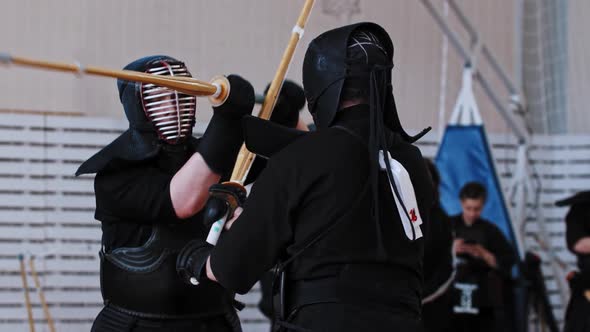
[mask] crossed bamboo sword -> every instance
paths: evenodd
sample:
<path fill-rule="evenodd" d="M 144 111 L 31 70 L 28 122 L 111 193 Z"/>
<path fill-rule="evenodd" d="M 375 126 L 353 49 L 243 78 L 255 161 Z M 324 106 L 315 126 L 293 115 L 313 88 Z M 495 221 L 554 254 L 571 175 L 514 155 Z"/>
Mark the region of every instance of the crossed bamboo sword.
<path fill-rule="evenodd" d="M 177 77 L 156 75 L 127 70 L 117 70 L 93 66 L 84 66 L 78 63 L 63 63 L 16 56 L 5 53 L 0 53 L 0 63 L 72 73 L 80 75 L 88 75 L 108 77 L 147 84 L 153 84 L 175 90 L 182 93 L 202 97 L 208 97 L 212 105 L 221 105 L 226 101 L 231 89 L 226 78 L 221 76 L 216 76 L 209 82 L 187 77 Z M 314 0 L 306 0 L 299 15 L 297 22 L 292 31 L 291 36 L 264 100 L 258 117 L 266 120 L 270 119 L 286 74 L 293 57 L 297 45 L 303 35 L 305 25 L 313 7 Z M 255 155 L 243 144 L 239 152 L 229 183 L 232 185 L 242 187 L 254 159 Z M 33 259 L 30 259 L 30 266 L 36 287 L 38 290 L 44 314 L 48 322 L 51 332 L 55 330 L 34 265 Z M 34 332 L 34 323 L 32 313 L 32 308 L 29 295 L 24 260 L 21 256 L 20 261 L 21 274 L 25 292 L 25 299 L 29 321 L 30 331 Z M 219 236 L 220 232 L 214 232 L 213 227 L 207 239 L 211 244 L 215 245 Z"/>
<path fill-rule="evenodd" d="M 51 316 L 40 280 L 34 262 L 35 258 L 31 256 L 29 261 L 29 265 L 35 286 L 40 299 L 41 306 L 50 331 L 51 332 L 56 332 L 54 322 Z M 21 278 L 23 285 L 28 321 L 30 332 L 35 332 L 35 326 L 33 316 L 31 299 L 30 299 L 26 268 L 25 265 L 25 259 L 23 255 L 20 255 L 19 258 Z"/>

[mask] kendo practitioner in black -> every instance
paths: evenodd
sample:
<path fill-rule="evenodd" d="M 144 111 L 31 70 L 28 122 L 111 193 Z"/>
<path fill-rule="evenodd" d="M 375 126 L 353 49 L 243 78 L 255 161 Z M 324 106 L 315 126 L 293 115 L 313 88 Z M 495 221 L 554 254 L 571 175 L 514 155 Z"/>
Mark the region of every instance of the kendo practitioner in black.
<path fill-rule="evenodd" d="M 452 331 L 506 331 L 503 305 L 504 281 L 509 279 L 511 275 L 511 269 L 516 261 L 516 255 L 512 247 L 501 232 L 495 225 L 480 217 L 487 197 L 486 187 L 476 182 L 469 182 L 461 189 L 460 194 L 462 213 L 451 218 L 454 235 L 453 252 L 457 259 L 456 266 L 456 275 L 453 286 L 453 308 Z"/>
<path fill-rule="evenodd" d="M 220 175 L 231 169 L 243 139 L 240 117 L 251 112 L 254 102 L 253 87 L 239 76 L 231 75 L 227 77 L 231 85 L 230 95 L 223 105 L 215 107 L 213 116 L 203 136 L 198 140 L 191 135 L 195 122 L 196 98 L 162 87 L 119 80 L 117 84 L 120 98 L 130 125 L 128 130 L 80 166 L 76 174 L 96 173 L 95 181 L 96 207 L 95 218 L 102 223 L 101 276 L 101 290 L 105 306 L 94 322 L 93 331 L 241 331 L 239 321 L 233 306 L 233 294 L 212 282 L 193 287 L 186 284 L 177 275 L 175 265 L 177 254 L 191 239 L 207 237 L 207 230 L 199 212 L 208 200 L 208 188 L 219 181 Z M 184 63 L 167 56 L 150 56 L 132 62 L 123 69 L 162 75 L 191 77 Z"/>
<path fill-rule="evenodd" d="M 420 152 L 412 143 L 416 138 L 406 134 L 399 121 L 392 94 L 391 80 L 393 45 L 385 30 L 374 23 L 358 23 L 325 32 L 311 42 L 305 56 L 303 68 L 303 82 L 309 109 L 319 130 L 301 136 L 271 157 L 265 169 L 255 183 L 240 215 L 214 248 L 202 242 L 191 250 L 180 253 L 178 269 L 185 279 L 192 277 L 215 280 L 232 292 L 246 293 L 262 275 L 278 262 L 277 307 L 274 311 L 274 328 L 289 331 L 421 331 L 420 321 L 423 243 L 421 224 L 426 222 L 433 199 L 432 184 Z M 249 145 L 246 131 L 246 145 L 256 152 L 256 147 Z"/>
<path fill-rule="evenodd" d="M 564 332 L 586 332 L 590 331 L 590 191 L 585 191 L 555 203 L 559 206 L 571 206 L 566 217 L 566 240 L 568 248 L 577 258 L 578 271 L 569 279 L 571 294 L 570 300 L 566 312 Z"/>
<path fill-rule="evenodd" d="M 445 331 L 449 331 L 452 314 L 451 305 L 451 287 L 454 276 L 452 250 L 453 237 L 450 219 L 440 205 L 439 198 L 438 189 L 440 182 L 440 176 L 436 167 L 430 160 L 425 159 L 430 174 L 433 182 L 435 197 L 435 203 L 431 208 L 428 226 L 424 233 L 425 240 L 424 265 L 424 283 L 422 317 L 424 324 L 424 329 L 426 332 Z"/>

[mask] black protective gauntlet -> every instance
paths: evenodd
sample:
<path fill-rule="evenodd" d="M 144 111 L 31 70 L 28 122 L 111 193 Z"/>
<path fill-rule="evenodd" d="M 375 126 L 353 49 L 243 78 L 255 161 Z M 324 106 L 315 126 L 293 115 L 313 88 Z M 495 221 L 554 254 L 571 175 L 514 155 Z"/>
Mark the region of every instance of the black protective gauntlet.
<path fill-rule="evenodd" d="M 218 222 L 223 219 L 232 217 L 234 212 L 238 207 L 242 207 L 246 199 L 246 191 L 244 187 L 236 183 L 226 182 L 225 183 L 212 185 L 209 189 L 210 197 L 203 211 L 203 221 L 206 229 L 210 229 L 212 227 L 221 227 Z M 220 229 L 214 231 L 221 231 Z"/>
<path fill-rule="evenodd" d="M 214 246 L 201 239 L 196 239 L 189 242 L 180 252 L 177 258 L 176 267 L 177 272 L 183 281 L 189 284 L 196 285 L 206 280 L 207 280 L 206 267 L 206 263 Z"/>
<path fill-rule="evenodd" d="M 230 90 L 226 101 L 222 104 L 213 108 L 214 113 L 208 126 L 200 141 L 197 151 L 201 154 L 209 167 L 217 174 L 222 175 L 231 171 L 235 162 L 237 154 L 243 142 L 243 133 L 241 124 L 241 120 L 243 116 L 251 113 L 254 105 L 255 99 L 254 89 L 250 83 L 238 75 L 229 75 L 227 78 L 230 84 Z"/>

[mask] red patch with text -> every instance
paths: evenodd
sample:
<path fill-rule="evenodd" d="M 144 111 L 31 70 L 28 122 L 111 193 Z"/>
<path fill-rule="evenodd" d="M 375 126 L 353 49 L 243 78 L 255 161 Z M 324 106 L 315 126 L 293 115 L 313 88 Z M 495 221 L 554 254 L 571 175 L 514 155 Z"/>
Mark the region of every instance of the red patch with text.
<path fill-rule="evenodd" d="M 413 222 L 417 221 L 417 219 L 418 219 L 416 214 L 415 209 L 411 209 L 409 212 L 412 223 Z"/>

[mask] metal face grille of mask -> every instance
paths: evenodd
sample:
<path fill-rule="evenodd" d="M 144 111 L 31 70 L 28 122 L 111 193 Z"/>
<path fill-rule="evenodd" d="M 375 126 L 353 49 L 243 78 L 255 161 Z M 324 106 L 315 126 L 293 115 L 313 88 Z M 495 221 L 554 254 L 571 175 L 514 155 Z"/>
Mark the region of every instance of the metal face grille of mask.
<path fill-rule="evenodd" d="M 174 90 L 152 84 L 141 84 L 141 96 L 143 109 L 147 118 L 152 122 L 160 139 L 170 144 L 178 144 L 183 142 L 192 135 L 192 129 L 195 123 L 196 105 L 196 97 L 180 93 Z M 145 72 L 156 75 L 192 77 L 192 76 L 184 64 L 179 62 L 174 63 L 163 61 L 158 61 L 149 67 Z"/>

